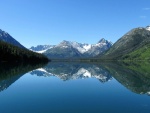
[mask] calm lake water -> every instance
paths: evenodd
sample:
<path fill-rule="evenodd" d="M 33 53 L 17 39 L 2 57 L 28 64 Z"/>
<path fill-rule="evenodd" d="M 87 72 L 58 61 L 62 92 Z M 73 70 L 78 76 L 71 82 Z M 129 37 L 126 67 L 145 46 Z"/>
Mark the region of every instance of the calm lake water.
<path fill-rule="evenodd" d="M 95 64 L 89 63 L 64 63 L 59 62 L 53 63 L 53 62 L 43 67 L 37 66 L 37 67 L 27 65 L 25 66 L 1 66 L 0 77 L 0 113 L 150 113 L 150 67 L 149 63 L 123 63 L 119 64 L 113 63 L 99 63 Z"/>

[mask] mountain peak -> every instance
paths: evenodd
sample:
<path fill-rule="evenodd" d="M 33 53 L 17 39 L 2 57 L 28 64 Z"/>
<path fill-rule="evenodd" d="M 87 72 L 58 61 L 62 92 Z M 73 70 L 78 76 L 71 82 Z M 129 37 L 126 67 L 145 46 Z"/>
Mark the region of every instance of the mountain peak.
<path fill-rule="evenodd" d="M 58 46 L 70 46 L 72 44 L 68 41 L 64 40 L 61 42 L 60 43 Z"/>
<path fill-rule="evenodd" d="M 107 40 L 103 38 L 102 39 L 101 38 L 99 42 L 98 40 L 98 44 L 104 43 L 109 44 L 112 46 L 114 44 L 112 42 Z"/>
<path fill-rule="evenodd" d="M 0 28 L 0 33 L 3 32 Z"/>
<path fill-rule="evenodd" d="M 101 40 L 97 42 L 99 43 L 105 43 L 107 41 L 103 38 L 101 39 L 99 39 Z"/>
<path fill-rule="evenodd" d="M 0 33 L 3 32 L 5 32 L 1 29 L 0 28 Z"/>
<path fill-rule="evenodd" d="M 1 36 L 3 35 L 7 36 L 5 35 L 10 35 L 8 33 L 0 29 L 0 32 Z"/>
<path fill-rule="evenodd" d="M 0 29 L 0 41 L 2 41 L 13 45 L 17 46 L 21 48 L 26 48 L 22 45 L 16 40 L 6 32 Z"/>
<path fill-rule="evenodd" d="M 98 43 L 111 43 L 111 44 L 113 43 L 103 38 L 102 39 L 101 38 L 99 42 L 98 40 Z"/>
<path fill-rule="evenodd" d="M 71 42 L 64 40 L 59 44 L 71 44 L 69 43 Z"/>
<path fill-rule="evenodd" d="M 69 42 L 67 40 L 63 40 L 62 42 Z"/>

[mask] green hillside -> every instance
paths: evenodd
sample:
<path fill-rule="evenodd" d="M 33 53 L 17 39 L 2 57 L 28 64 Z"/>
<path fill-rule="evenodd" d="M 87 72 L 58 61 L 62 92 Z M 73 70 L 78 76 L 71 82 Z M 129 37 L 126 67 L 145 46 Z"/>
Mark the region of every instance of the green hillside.
<path fill-rule="evenodd" d="M 122 58 L 125 60 L 125 59 L 134 60 L 150 60 L 150 44 L 147 44 L 142 47 L 130 53 L 123 56 Z"/>
<path fill-rule="evenodd" d="M 116 42 L 107 52 L 103 54 L 104 55 L 99 58 L 105 59 L 122 60 L 126 59 L 127 60 L 135 60 L 133 59 L 140 60 L 145 60 L 149 59 L 150 53 L 150 31 L 145 28 L 136 28 L 132 30 L 127 33 Z"/>

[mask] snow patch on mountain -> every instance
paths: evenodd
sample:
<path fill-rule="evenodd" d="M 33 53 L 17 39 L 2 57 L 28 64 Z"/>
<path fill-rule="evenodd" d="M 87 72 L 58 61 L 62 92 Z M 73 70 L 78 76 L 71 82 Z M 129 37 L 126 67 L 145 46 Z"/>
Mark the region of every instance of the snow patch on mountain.
<path fill-rule="evenodd" d="M 35 70 L 41 71 L 47 73 L 49 73 L 43 68 L 39 68 Z"/>
<path fill-rule="evenodd" d="M 55 76 L 54 74 L 48 72 L 43 68 L 39 68 L 37 69 L 30 72 L 30 73 L 34 75 L 35 74 L 37 74 L 37 76 L 45 76 L 43 77 Z"/>
<path fill-rule="evenodd" d="M 53 45 L 39 45 L 35 47 L 33 46 L 30 48 L 28 48 L 32 51 L 39 53 L 43 53 L 47 51 L 49 49 L 53 48 L 55 46 Z"/>
<path fill-rule="evenodd" d="M 146 30 L 150 31 L 150 26 L 148 26 L 147 25 Z"/>
<path fill-rule="evenodd" d="M 47 51 L 49 49 L 45 49 L 45 50 L 38 51 L 34 51 L 34 52 L 41 53 L 41 54 Z"/>
<path fill-rule="evenodd" d="M 78 75 L 83 75 L 84 77 L 91 78 L 91 73 L 87 70 L 83 68 L 80 68 L 76 74 L 76 75 L 80 76 Z"/>
<path fill-rule="evenodd" d="M 68 48 L 68 46 L 61 46 L 64 48 Z"/>
<path fill-rule="evenodd" d="M 83 47 L 87 52 L 90 48 L 91 50 L 92 45 L 90 44 L 85 44 Z"/>

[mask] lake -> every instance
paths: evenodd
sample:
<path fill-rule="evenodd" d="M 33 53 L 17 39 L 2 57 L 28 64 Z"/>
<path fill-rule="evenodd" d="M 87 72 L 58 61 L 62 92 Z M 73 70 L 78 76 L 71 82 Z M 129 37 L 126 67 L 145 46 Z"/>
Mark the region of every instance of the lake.
<path fill-rule="evenodd" d="M 36 66 L 32 65 L 19 65 L 15 66 L 11 65 L 8 66 L 1 63 L 0 70 L 0 113 L 150 113 L 150 64 L 147 62 L 140 62 L 114 63 L 110 62 L 96 63 L 83 63 L 75 62 L 77 63 L 65 62 L 52 62 L 46 65 L 40 65 Z"/>

